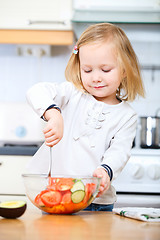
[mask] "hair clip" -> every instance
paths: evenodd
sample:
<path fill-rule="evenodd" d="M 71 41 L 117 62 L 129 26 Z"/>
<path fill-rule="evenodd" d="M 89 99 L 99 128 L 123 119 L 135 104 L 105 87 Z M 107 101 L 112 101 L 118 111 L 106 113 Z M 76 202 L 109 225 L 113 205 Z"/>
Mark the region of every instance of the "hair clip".
<path fill-rule="evenodd" d="M 75 45 L 74 48 L 73 53 L 76 54 L 78 53 L 77 45 Z"/>

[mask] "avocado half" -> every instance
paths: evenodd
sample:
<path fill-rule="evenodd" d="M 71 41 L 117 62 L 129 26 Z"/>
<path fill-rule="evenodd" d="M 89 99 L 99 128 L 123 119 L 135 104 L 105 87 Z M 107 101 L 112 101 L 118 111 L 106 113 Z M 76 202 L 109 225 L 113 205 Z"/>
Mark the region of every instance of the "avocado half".
<path fill-rule="evenodd" d="M 27 205 L 25 201 L 6 201 L 8 202 L 4 202 L 0 203 L 0 216 L 5 217 L 3 218 L 8 218 L 12 219 L 17 218 L 21 216 L 22 216 L 26 209 Z"/>

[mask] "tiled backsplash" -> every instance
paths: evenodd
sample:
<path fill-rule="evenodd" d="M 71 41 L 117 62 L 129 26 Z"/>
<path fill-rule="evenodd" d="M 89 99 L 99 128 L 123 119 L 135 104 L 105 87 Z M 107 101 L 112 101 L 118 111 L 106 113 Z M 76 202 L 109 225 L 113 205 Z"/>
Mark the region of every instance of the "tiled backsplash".
<path fill-rule="evenodd" d="M 72 50 L 72 46 L 52 46 L 52 57 L 43 57 L 41 58 L 16 56 L 16 45 L 5 45 L 1 44 L 0 47 L 0 102 L 15 102 L 20 101 L 24 102 L 27 89 L 36 83 L 42 81 L 57 82 L 61 82 L 65 80 L 64 71 Z M 139 99 L 133 102 L 132 105 L 135 109 L 139 116 L 146 115 L 154 115 L 156 110 L 156 109 L 160 107 L 160 70 L 149 70 L 145 69 L 147 70 L 142 70 L 142 74 L 146 91 L 146 99 Z M 142 65 L 160 65 L 160 51 L 159 42 L 150 45 L 146 44 L 146 48 L 142 48 L 143 44 L 141 43 L 139 44 L 135 42 L 133 46 L 138 56 L 139 60 Z M 156 56 L 153 56 L 152 52 L 156 52 Z"/>
<path fill-rule="evenodd" d="M 43 81 L 47 81 L 51 82 L 53 81 L 60 82 L 65 80 L 64 73 L 65 67 L 70 55 L 72 47 L 58 46 L 53 46 L 52 51 L 52 57 L 41 57 L 43 58 L 30 57 L 16 56 L 16 45 L 0 45 L 0 81 L 1 85 L 0 90 L 0 101 L 25 101 L 25 94 L 28 88 L 37 82 Z"/>

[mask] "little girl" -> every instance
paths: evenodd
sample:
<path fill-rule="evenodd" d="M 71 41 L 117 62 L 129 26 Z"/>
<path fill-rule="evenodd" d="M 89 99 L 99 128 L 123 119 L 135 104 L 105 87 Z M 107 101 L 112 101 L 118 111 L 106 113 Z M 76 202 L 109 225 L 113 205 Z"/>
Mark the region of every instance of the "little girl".
<path fill-rule="evenodd" d="M 127 102 L 135 99 L 137 95 L 144 97 L 144 91 L 137 59 L 134 51 L 125 33 L 117 26 L 107 23 L 99 23 L 91 26 L 83 32 L 74 49 L 66 68 L 65 74 L 68 81 L 60 84 L 44 82 L 34 85 L 27 93 L 27 98 L 29 103 L 38 115 L 44 119 L 47 123 L 44 129 L 45 142 L 32 159 L 28 166 L 29 173 L 48 173 L 49 163 L 49 147 L 53 147 L 52 151 L 53 159 L 53 174 L 66 175 L 87 176 L 92 175 L 102 178 L 99 190 L 98 198 L 91 204 L 87 210 L 94 210 L 111 211 L 116 200 L 116 193 L 111 183 L 120 173 L 129 159 L 133 141 L 136 131 L 137 116 L 135 112 Z"/>

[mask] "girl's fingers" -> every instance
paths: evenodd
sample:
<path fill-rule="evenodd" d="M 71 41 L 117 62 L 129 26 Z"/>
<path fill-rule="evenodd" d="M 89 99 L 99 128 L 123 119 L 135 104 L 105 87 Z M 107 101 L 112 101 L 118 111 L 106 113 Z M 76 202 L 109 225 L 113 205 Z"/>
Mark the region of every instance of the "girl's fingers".
<path fill-rule="evenodd" d="M 55 135 L 51 132 L 47 132 L 49 133 L 44 134 L 45 139 L 49 138 Z"/>
<path fill-rule="evenodd" d="M 54 131 L 54 128 L 52 127 L 48 127 L 50 126 L 47 127 L 43 129 L 43 134 L 45 135 L 52 134 L 57 131 Z"/>
<path fill-rule="evenodd" d="M 50 137 L 45 137 L 46 142 L 48 143 L 56 140 L 56 139 L 60 139 L 55 135 L 51 135 Z"/>
<path fill-rule="evenodd" d="M 45 134 L 52 130 L 52 128 L 51 127 L 47 125 L 43 130 L 44 135 Z"/>
<path fill-rule="evenodd" d="M 98 172 L 94 172 L 93 175 L 95 177 L 103 178 L 102 177 L 104 176 L 102 174 Z"/>
<path fill-rule="evenodd" d="M 61 140 L 57 139 L 51 142 L 45 142 L 46 145 L 50 147 L 52 147 L 57 144 L 57 143 Z"/>
<path fill-rule="evenodd" d="M 102 186 L 100 186 L 99 190 L 100 192 L 104 191 L 104 187 Z"/>
<path fill-rule="evenodd" d="M 102 186 L 106 186 L 105 185 L 106 180 L 105 175 L 104 175 L 100 173 L 96 173 L 92 175 L 95 177 L 99 177 L 102 178 L 101 181 L 100 185 Z"/>
<path fill-rule="evenodd" d="M 105 185 L 106 180 L 104 176 L 101 180 L 101 184 L 100 185 L 104 187 Z"/>
<path fill-rule="evenodd" d="M 109 186 L 110 186 L 109 181 L 110 183 L 109 177 L 105 170 L 99 169 L 98 169 L 94 172 L 93 176 L 96 177 L 101 177 L 101 181 L 99 189 L 99 193 L 98 193 L 97 197 L 100 197 L 104 192 L 104 191 L 108 190 Z"/>
<path fill-rule="evenodd" d="M 56 142 L 57 144 L 60 140 L 60 138 L 58 138 L 58 137 L 54 135 L 54 136 L 48 138 L 47 137 L 45 141 L 47 145 L 48 144 L 54 144 L 54 146 Z"/>

